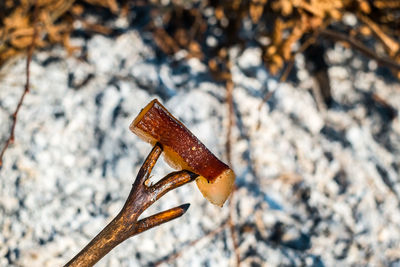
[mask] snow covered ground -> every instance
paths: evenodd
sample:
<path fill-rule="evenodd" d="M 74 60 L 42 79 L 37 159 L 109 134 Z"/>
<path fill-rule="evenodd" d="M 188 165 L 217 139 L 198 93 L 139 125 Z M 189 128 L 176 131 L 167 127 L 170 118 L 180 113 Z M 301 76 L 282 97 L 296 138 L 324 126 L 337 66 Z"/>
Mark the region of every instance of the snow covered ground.
<path fill-rule="evenodd" d="M 239 238 L 239 249 L 243 266 L 347 266 L 351 265 L 400 266 L 400 119 L 389 120 L 387 110 L 373 100 L 372 92 L 400 111 L 400 84 L 376 74 L 374 62 L 369 62 L 339 45 L 328 51 L 329 71 L 335 104 L 330 110 L 319 110 L 312 95 L 313 79 L 300 67 L 305 64 L 300 56 L 297 61 L 300 82 L 296 85 L 279 83 L 266 72 L 255 48 L 248 48 L 241 55 L 234 48 L 231 52 L 235 60 L 233 70 L 236 125 L 233 130 L 232 164 L 237 176 L 238 190 L 234 196 L 236 230 Z M 14 144 L 6 152 L 0 175 L 0 266 L 60 266 L 70 259 L 116 215 L 124 203 L 139 168 L 151 148 L 128 130 L 128 126 L 141 109 L 152 99 L 157 98 L 218 156 L 225 160 L 225 144 L 228 121 L 225 88 L 211 79 L 204 65 L 197 60 L 181 61 L 169 59 L 158 60 L 150 45 L 145 44 L 140 32 L 131 30 L 116 38 L 95 36 L 86 42 L 76 38 L 77 44 L 87 45 L 87 61 L 67 56 L 60 47 L 35 54 L 31 67 L 31 89 L 19 114 Z M 229 205 L 219 208 L 210 204 L 202 197 L 194 183 L 170 192 L 147 211 L 145 216 L 187 202 L 192 205 L 183 217 L 132 238 L 120 245 L 99 262 L 97 266 L 146 266 L 176 251 L 189 242 L 218 227 L 228 217 Z M 188 250 L 171 264 L 178 266 L 235 266 L 235 261 L 229 229 L 203 240 Z M 9 132 L 12 113 L 23 90 L 25 79 L 25 58 L 10 62 L 0 70 L 0 140 L 2 145 Z M 155 168 L 153 179 L 160 178 L 172 171 L 161 159 Z M 265 92 L 276 90 L 272 97 L 258 109 Z"/>

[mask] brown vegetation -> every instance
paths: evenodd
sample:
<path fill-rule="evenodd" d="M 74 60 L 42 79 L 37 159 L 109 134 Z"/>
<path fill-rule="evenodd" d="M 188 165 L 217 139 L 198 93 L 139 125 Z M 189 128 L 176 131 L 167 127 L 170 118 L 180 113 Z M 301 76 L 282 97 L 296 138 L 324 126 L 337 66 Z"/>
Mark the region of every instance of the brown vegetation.
<path fill-rule="evenodd" d="M 345 43 L 388 66 L 399 75 L 400 65 L 400 43 L 398 37 L 400 33 L 400 5 L 398 1 L 366 0 L 341 1 L 313 0 L 280 0 L 276 1 L 260 0 L 245 0 L 225 1 L 221 0 L 199 1 L 173 1 L 163 4 L 168 1 L 133 2 L 110 0 L 103 1 L 99 0 L 4 0 L 0 5 L 0 65 L 13 56 L 27 49 L 31 43 L 36 26 L 38 33 L 35 39 L 35 47 L 42 48 L 54 44 L 61 44 L 70 52 L 77 48 L 70 46 L 70 34 L 79 27 L 90 32 L 110 33 L 110 29 L 98 23 L 85 19 L 84 13 L 89 7 L 99 13 L 106 11 L 112 17 L 125 16 L 136 7 L 144 5 L 148 8 L 140 11 L 149 13 L 152 19 L 146 27 L 153 32 L 155 44 L 166 54 L 172 54 L 182 49 L 188 52 L 187 57 L 195 57 L 206 61 L 216 78 L 226 80 L 229 76 L 229 65 L 227 61 L 227 49 L 236 45 L 242 46 L 249 44 L 258 46 L 263 50 L 262 58 L 271 73 L 278 74 L 297 53 L 302 53 L 307 47 L 295 46 L 296 43 L 310 45 L 320 36 Z M 351 26 L 345 23 L 343 18 L 351 14 L 357 19 L 357 23 Z M 357 42 L 374 40 L 373 47 L 368 48 Z M 36 6 L 38 13 L 33 14 Z"/>

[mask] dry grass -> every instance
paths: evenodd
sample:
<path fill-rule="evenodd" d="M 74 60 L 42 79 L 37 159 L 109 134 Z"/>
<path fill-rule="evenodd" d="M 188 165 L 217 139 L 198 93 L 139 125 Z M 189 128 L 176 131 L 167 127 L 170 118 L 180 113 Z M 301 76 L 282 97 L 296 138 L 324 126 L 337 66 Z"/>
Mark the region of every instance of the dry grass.
<path fill-rule="evenodd" d="M 115 17 L 124 16 L 138 6 L 147 6 L 146 12 L 153 18 L 146 27 L 153 33 L 155 43 L 165 54 L 173 54 L 182 49 L 188 51 L 187 58 L 195 57 L 205 61 L 216 78 L 225 81 L 230 80 L 227 48 L 234 46 L 244 47 L 248 43 L 259 46 L 263 50 L 262 59 L 266 66 L 272 74 L 278 74 L 283 70 L 286 64 L 291 62 L 297 53 L 302 53 L 306 48 L 296 44 L 313 43 L 320 37 L 328 38 L 336 42 L 342 42 L 360 51 L 358 46 L 347 40 L 359 40 L 372 41 L 374 47 L 368 47 L 377 58 L 385 58 L 380 63 L 391 62 L 390 67 L 399 78 L 400 60 L 400 5 L 398 1 L 368 0 L 278 0 L 274 1 L 262 0 L 241 0 L 229 1 L 223 0 L 203 1 L 166 1 L 134 2 L 110 0 L 6 0 L 0 3 L 0 65 L 10 58 L 26 50 L 32 42 L 35 26 L 39 34 L 34 41 L 36 49 L 40 49 L 55 44 L 62 44 L 69 53 L 79 48 L 70 45 L 70 36 L 76 29 L 77 21 L 84 30 L 106 34 L 111 31 L 99 23 L 89 23 L 84 16 L 86 10 L 91 9 L 107 11 Z M 344 35 L 345 39 L 323 34 L 326 29 Z M 345 22 L 349 15 L 358 22 L 352 26 Z M 35 6 L 39 13 L 34 17 Z M 307 41 L 312 37 L 313 42 Z"/>
<path fill-rule="evenodd" d="M 263 50 L 262 59 L 266 66 L 272 74 L 277 74 L 282 71 L 285 65 L 290 62 L 297 53 L 303 53 L 306 48 L 300 44 L 306 44 L 310 45 L 321 37 L 328 38 L 336 42 L 343 42 L 357 50 L 361 48 L 350 41 L 355 39 L 373 41 L 374 47 L 368 48 L 373 52 L 366 55 L 375 54 L 374 58 L 384 58 L 386 62 L 394 63 L 389 66 L 399 78 L 400 54 L 399 30 L 400 26 L 400 4 L 396 1 L 368 1 L 364 0 L 354 1 L 330 0 L 279 0 L 275 1 L 259 0 L 237 0 L 235 1 L 210 1 L 209 4 L 193 3 L 188 6 L 186 1 L 180 4 L 176 1 L 155 12 L 162 19 L 163 25 L 152 25 L 156 42 L 165 53 L 170 54 L 182 49 L 188 50 L 188 57 L 197 57 L 207 61 L 211 71 L 215 73 L 216 77 L 224 80 L 229 79 L 228 71 L 227 48 L 238 45 L 242 47 L 247 44 L 259 46 Z M 327 29 L 347 38 L 337 38 L 333 35 L 326 36 L 322 34 Z M 348 24 L 348 18 L 356 20 L 353 26 Z M 375 53 L 380 47 L 382 52 Z M 214 39 L 214 45 L 209 41 Z"/>

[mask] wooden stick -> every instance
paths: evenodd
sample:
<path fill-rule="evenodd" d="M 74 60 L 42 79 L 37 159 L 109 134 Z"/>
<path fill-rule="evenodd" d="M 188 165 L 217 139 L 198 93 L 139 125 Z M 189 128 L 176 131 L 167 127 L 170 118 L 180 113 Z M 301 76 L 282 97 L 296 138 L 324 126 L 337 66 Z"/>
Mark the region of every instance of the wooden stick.
<path fill-rule="evenodd" d="M 9 136 L 0 152 L 0 170 L 3 163 L 3 157 L 10 144 L 14 143 L 15 135 L 15 130 L 19 111 L 22 105 L 26 95 L 30 92 L 30 66 L 32 59 L 33 52 L 35 48 L 37 36 L 38 35 L 37 22 L 36 22 L 38 14 L 38 6 L 35 1 L 35 5 L 34 14 L 35 20 L 33 24 L 33 32 L 31 44 L 27 47 L 27 55 L 26 66 L 25 70 L 26 76 L 24 90 L 19 100 L 16 108 L 12 116 L 12 123 Z"/>
<path fill-rule="evenodd" d="M 143 164 L 132 187 L 132 189 L 126 201 L 124 206 L 118 215 L 84 248 L 72 259 L 64 266 L 92 266 L 96 263 L 116 246 L 129 238 L 161 224 L 172 220 L 181 216 L 188 210 L 190 204 L 185 204 L 159 213 L 138 221 L 138 217 L 152 204 L 169 191 L 195 180 L 198 175 L 186 170 L 171 173 L 152 186 L 146 186 L 145 184 L 148 179 L 153 168 L 162 152 L 162 146 L 157 143 L 152 150 Z"/>

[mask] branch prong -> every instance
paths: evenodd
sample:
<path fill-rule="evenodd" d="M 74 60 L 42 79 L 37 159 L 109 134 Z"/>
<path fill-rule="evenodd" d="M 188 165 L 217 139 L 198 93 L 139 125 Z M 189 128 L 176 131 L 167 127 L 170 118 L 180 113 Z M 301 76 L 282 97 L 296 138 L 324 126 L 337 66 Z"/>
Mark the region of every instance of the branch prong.
<path fill-rule="evenodd" d="M 161 154 L 163 150 L 162 145 L 158 143 L 156 143 L 144 162 L 139 171 L 136 179 L 134 183 L 134 188 L 135 186 L 139 187 L 144 186 L 146 182 L 150 177 L 151 172 Z"/>
<path fill-rule="evenodd" d="M 188 210 L 190 204 L 184 204 L 171 209 L 166 210 L 138 221 L 139 216 L 152 204 L 166 193 L 178 187 L 193 181 L 198 175 L 186 170 L 172 173 L 166 176 L 154 185 L 148 186 L 149 179 L 151 172 L 163 150 L 160 144 L 156 143 L 141 167 L 127 199 L 122 209 L 118 215 L 72 259 L 64 266 L 92 266 L 119 244 L 129 238 L 161 224 L 168 222 L 181 216 Z"/>
<path fill-rule="evenodd" d="M 170 221 L 179 217 L 183 215 L 188 209 L 190 205 L 191 204 L 188 203 L 181 205 L 161 212 L 150 216 L 146 218 L 142 219 L 137 222 L 136 230 L 135 234 L 138 234 L 150 229 L 154 227 Z"/>
<path fill-rule="evenodd" d="M 150 188 L 153 193 L 155 197 L 155 201 L 157 200 L 165 194 L 170 191 L 190 182 L 194 181 L 198 176 L 198 175 L 194 173 L 187 170 L 181 170 L 183 171 L 174 172 L 170 173 L 155 184 L 150 187 Z"/>

